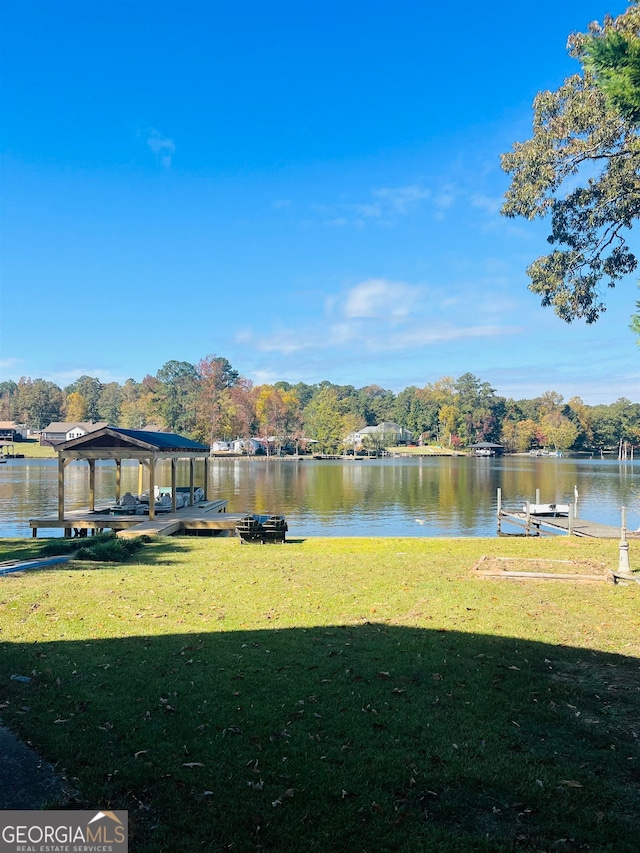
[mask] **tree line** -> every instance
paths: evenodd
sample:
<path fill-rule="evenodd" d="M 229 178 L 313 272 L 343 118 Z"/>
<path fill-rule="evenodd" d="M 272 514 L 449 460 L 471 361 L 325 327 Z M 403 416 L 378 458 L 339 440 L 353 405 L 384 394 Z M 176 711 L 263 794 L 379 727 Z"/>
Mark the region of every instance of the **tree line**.
<path fill-rule="evenodd" d="M 172 360 L 141 380 L 105 383 L 85 374 L 63 389 L 48 380 L 25 378 L 0 383 L 0 418 L 26 424 L 37 431 L 56 421 L 83 422 L 105 421 L 112 425 L 136 430 L 151 426 L 211 444 L 218 440 L 268 438 L 267 449 L 277 452 L 289 447 L 303 448 L 311 439 L 319 452 L 332 453 L 345 449 L 347 436 L 363 427 L 389 421 L 411 430 L 414 440 L 458 449 L 483 440 L 503 444 L 508 451 L 522 452 L 537 448 L 601 452 L 640 446 L 640 405 L 622 397 L 610 405 L 588 405 L 576 396 L 565 402 L 560 394 L 551 390 L 536 398 L 517 400 L 500 396 L 490 385 L 469 372 L 457 378 L 444 377 L 423 387 L 410 386 L 397 393 L 374 384 L 360 388 L 323 381 L 316 384 L 280 382 L 256 385 L 239 374 L 226 358 L 211 355 L 194 364 Z"/>

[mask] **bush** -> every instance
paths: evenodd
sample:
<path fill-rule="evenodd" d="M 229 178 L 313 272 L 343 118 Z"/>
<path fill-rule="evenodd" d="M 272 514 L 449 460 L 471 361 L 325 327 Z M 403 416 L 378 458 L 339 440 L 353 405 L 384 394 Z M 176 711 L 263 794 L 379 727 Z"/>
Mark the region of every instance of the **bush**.
<path fill-rule="evenodd" d="M 145 544 L 142 537 L 130 539 L 122 539 L 112 536 L 102 541 L 88 543 L 79 548 L 76 554 L 76 559 L 83 560 L 101 562 L 124 562 Z M 150 537 L 144 537 L 148 542 Z"/>
<path fill-rule="evenodd" d="M 121 562 L 125 561 L 145 544 L 151 541 L 150 536 L 142 536 L 130 539 L 120 539 L 112 533 L 104 533 L 85 539 L 52 539 L 42 549 L 43 553 L 53 556 L 54 555 L 71 554 L 75 552 L 74 559 L 101 562 Z"/>

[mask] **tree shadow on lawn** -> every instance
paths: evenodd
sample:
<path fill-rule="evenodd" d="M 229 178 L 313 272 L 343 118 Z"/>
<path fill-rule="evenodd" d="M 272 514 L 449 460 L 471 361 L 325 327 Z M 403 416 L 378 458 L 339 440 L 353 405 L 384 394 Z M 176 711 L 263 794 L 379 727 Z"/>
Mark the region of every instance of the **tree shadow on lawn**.
<path fill-rule="evenodd" d="M 63 771 L 80 794 L 74 807 L 129 809 L 132 850 L 141 851 L 332 851 L 617 851 L 636 850 L 640 781 L 637 741 L 640 700 L 638 659 L 508 638 L 365 623 L 361 625 L 258 631 L 185 634 L 29 644 L 0 644 L 0 705 L 6 723 Z M 13 672 L 32 676 L 30 684 L 9 679 Z"/>

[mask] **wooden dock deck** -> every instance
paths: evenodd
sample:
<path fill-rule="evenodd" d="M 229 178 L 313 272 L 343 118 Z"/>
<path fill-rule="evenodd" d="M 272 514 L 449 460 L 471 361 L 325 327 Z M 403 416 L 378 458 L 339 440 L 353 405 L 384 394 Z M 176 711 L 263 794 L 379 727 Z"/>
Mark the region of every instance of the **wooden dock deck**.
<path fill-rule="evenodd" d="M 542 535 L 556 533 L 564 533 L 581 537 L 608 539 L 620 539 L 621 533 L 620 527 L 616 527 L 576 517 L 570 520 L 569 517 L 562 517 L 538 516 L 529 514 L 529 531 L 525 535 Z M 504 521 L 527 530 L 527 513 L 523 511 L 501 509 L 498 513 L 498 531 L 501 532 L 501 525 Z M 640 535 L 634 531 L 626 531 L 627 539 L 639 539 Z"/>
<path fill-rule="evenodd" d="M 89 531 L 99 532 L 106 529 L 114 530 L 118 536 L 133 537 L 142 535 L 167 536 L 180 532 L 201 531 L 209 531 L 214 532 L 234 530 L 237 523 L 247 513 L 226 513 L 227 500 L 215 500 L 211 501 L 200 501 L 196 505 L 182 508 L 173 513 L 157 513 L 154 519 L 150 520 L 148 516 L 132 515 L 112 515 L 107 508 L 97 509 L 93 512 L 86 508 L 67 512 L 62 520 L 55 515 L 29 520 L 33 537 L 37 537 L 37 529 L 64 528 L 65 536 L 84 535 Z"/>

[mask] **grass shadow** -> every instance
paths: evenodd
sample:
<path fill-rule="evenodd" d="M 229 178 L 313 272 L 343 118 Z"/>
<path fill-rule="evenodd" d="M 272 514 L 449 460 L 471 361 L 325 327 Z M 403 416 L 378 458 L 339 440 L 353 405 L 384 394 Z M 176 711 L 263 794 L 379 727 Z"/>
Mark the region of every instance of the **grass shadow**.
<path fill-rule="evenodd" d="M 635 658 L 495 636 L 367 623 L 355 626 L 193 633 L 40 643 L 1 643 L 0 704 L 5 721 L 61 770 L 80 793 L 75 807 L 129 809 L 132 849 L 144 853 L 192 851 L 393 851 L 629 851 L 638 849 L 636 823 L 640 801 L 638 722 L 640 718 L 639 661 Z M 29 684 L 10 679 L 14 672 L 32 677 Z"/>

